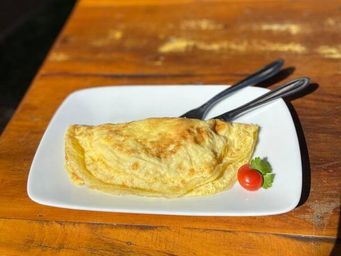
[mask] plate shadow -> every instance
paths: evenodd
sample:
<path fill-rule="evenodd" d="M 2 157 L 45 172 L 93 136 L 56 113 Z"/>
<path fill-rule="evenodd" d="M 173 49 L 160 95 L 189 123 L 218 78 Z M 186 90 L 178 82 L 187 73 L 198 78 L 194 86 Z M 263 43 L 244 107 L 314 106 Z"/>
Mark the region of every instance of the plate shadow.
<path fill-rule="evenodd" d="M 311 83 L 306 89 L 295 94 L 289 97 L 286 97 L 285 101 L 292 116 L 298 138 L 301 155 L 302 167 L 302 188 L 301 197 L 297 206 L 298 207 L 304 204 L 307 200 L 309 196 L 311 187 L 311 171 L 310 164 L 309 153 L 305 138 L 303 129 L 296 111 L 291 103 L 293 100 L 304 96 L 313 92 L 318 88 L 318 83 Z"/>

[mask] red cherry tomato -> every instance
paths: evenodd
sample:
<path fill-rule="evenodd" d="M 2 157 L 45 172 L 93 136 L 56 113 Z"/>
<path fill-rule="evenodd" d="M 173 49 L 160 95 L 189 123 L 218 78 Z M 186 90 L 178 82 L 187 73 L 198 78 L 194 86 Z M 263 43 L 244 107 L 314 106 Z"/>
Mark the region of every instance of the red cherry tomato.
<path fill-rule="evenodd" d="M 245 164 L 239 168 L 237 176 L 238 176 L 238 180 L 241 186 L 248 190 L 253 191 L 257 190 L 262 187 L 263 181 L 263 177 L 261 173 L 257 170 L 251 168 L 249 164 Z"/>

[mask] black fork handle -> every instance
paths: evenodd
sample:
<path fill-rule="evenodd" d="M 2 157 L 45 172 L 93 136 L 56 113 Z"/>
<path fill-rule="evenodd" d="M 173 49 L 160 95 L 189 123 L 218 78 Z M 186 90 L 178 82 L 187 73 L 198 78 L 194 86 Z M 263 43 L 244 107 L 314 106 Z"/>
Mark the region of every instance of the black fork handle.
<path fill-rule="evenodd" d="M 281 86 L 245 104 L 237 108 L 227 112 L 223 114 L 213 118 L 214 119 L 223 119 L 221 120 L 229 121 L 233 119 L 243 113 L 258 106 L 262 105 L 271 101 L 278 98 L 288 96 L 293 94 L 305 88 L 309 85 L 310 81 L 310 79 L 306 77 L 302 77 L 294 80 L 292 80 Z"/>
<path fill-rule="evenodd" d="M 264 81 L 273 76 L 279 72 L 284 63 L 283 59 L 279 59 L 263 67 L 247 77 L 228 88 L 219 93 L 212 98 L 202 106 L 200 107 L 204 107 L 208 109 L 224 98 L 224 97 L 233 92 L 237 90 L 239 90 L 247 86 L 252 86 Z"/>

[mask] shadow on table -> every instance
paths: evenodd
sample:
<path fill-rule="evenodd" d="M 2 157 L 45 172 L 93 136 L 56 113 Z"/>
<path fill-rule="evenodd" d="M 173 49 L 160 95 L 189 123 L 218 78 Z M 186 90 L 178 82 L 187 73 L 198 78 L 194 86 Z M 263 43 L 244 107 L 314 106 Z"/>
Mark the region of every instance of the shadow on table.
<path fill-rule="evenodd" d="M 59 0 L 50 0 L 43 4 L 36 4 L 36 8 L 32 7 L 32 11 L 13 26 L 13 28 L 5 33 L 0 33 L 0 119 L 0 134 L 11 117 L 20 101 L 38 70 L 44 59 L 47 53 L 70 13 L 76 1 L 74 0 L 67 1 Z M 14 2 L 9 5 L 13 6 L 13 18 L 15 21 L 16 5 L 20 3 Z"/>
<path fill-rule="evenodd" d="M 317 90 L 319 86 L 315 83 L 312 83 L 307 89 L 301 92 L 296 94 L 293 96 L 286 99 L 287 105 L 289 109 L 294 122 L 295 126 L 300 147 L 302 162 L 302 192 L 300 200 L 297 206 L 301 206 L 306 202 L 308 198 L 310 193 L 311 179 L 311 173 L 310 166 L 309 153 L 308 149 L 304 135 L 303 129 L 296 112 L 293 106 L 290 101 L 304 96 Z M 330 254 L 330 256 L 337 256 L 341 255 L 341 226 L 340 228 L 341 220 L 341 214 L 339 216 L 338 230 L 336 238 L 335 245 Z M 341 213 L 341 208 L 339 212 Z"/>
<path fill-rule="evenodd" d="M 336 239 L 334 247 L 331 252 L 330 256 L 337 256 L 341 255 L 341 206 L 339 210 L 339 214 L 338 229 Z"/>
<path fill-rule="evenodd" d="M 313 92 L 318 89 L 318 84 L 312 82 L 306 89 L 286 98 L 286 102 L 293 119 L 295 126 L 298 138 L 301 155 L 302 167 L 302 188 L 301 197 L 298 206 L 300 206 L 304 204 L 308 198 L 310 193 L 311 183 L 311 174 L 309 154 L 304 134 L 302 126 L 299 119 L 298 115 L 293 106 L 290 102 L 298 98 L 304 97 L 304 96 Z"/>
<path fill-rule="evenodd" d="M 273 77 L 265 81 L 258 84 L 257 83 L 257 87 L 268 87 L 274 84 L 278 83 L 283 80 L 289 77 L 295 70 L 295 68 L 293 67 L 289 67 L 282 69 L 280 72 Z"/>
<path fill-rule="evenodd" d="M 293 106 L 290 101 L 304 96 L 313 92 L 319 88 L 318 84 L 312 83 L 306 90 L 296 94 L 294 96 L 286 98 L 286 102 L 293 119 L 295 126 L 299 142 L 301 154 L 302 164 L 302 191 L 300 200 L 297 206 L 300 206 L 304 204 L 308 198 L 310 193 L 311 181 L 311 172 L 310 165 L 309 154 L 303 130 L 297 114 Z M 340 213 L 339 218 L 337 235 L 335 245 L 330 254 L 330 256 L 337 256 L 341 255 L 341 215 Z M 341 208 L 340 211 L 341 214 Z"/>

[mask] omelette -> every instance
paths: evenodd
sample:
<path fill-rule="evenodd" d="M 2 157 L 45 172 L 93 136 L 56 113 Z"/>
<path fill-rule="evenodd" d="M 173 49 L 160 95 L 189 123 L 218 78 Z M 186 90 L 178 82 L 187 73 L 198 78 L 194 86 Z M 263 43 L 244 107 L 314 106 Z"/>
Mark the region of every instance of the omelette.
<path fill-rule="evenodd" d="M 178 118 L 151 118 L 143 120 L 116 124 L 104 124 L 95 126 L 79 125 L 73 125 L 69 127 L 65 135 L 65 167 L 73 183 L 116 195 L 131 194 L 145 196 L 170 198 L 211 195 L 230 189 L 235 182 L 238 168 L 249 161 L 254 151 L 258 136 L 258 126 L 250 124 L 230 123 L 215 119 L 205 121 L 196 119 Z"/>

